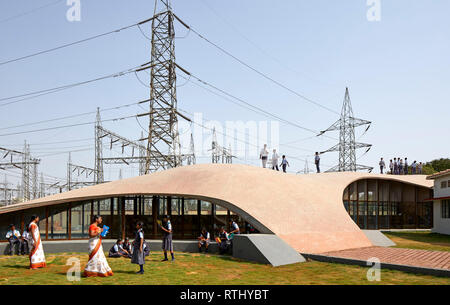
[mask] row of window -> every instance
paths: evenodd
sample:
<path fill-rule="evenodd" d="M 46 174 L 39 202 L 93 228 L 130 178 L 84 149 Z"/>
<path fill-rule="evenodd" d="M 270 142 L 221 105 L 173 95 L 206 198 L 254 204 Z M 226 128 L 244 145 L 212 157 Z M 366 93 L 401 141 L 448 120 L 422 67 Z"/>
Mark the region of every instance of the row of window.
<path fill-rule="evenodd" d="M 441 181 L 441 189 L 446 189 L 444 188 L 450 187 L 450 180 L 443 180 L 445 181 Z"/>
<path fill-rule="evenodd" d="M 174 238 L 191 239 L 197 237 L 203 226 L 213 235 L 222 225 L 227 231 L 230 217 L 234 219 L 243 230 L 247 229 L 246 224 L 242 218 L 227 209 L 209 202 L 192 199 L 186 199 L 174 197 L 163 197 L 141 196 L 135 198 L 129 197 L 124 200 L 124 213 L 123 218 L 118 198 L 108 199 L 91 202 L 83 202 L 59 205 L 23 211 L 22 213 L 11 213 L 0 215 L 0 240 L 4 239 L 9 224 L 15 224 L 18 229 L 25 229 L 32 214 L 37 214 L 40 218 L 39 228 L 43 239 L 68 239 L 87 238 L 89 225 L 93 215 L 101 215 L 104 223 L 110 227 L 110 238 L 118 238 L 122 236 L 122 230 L 130 238 L 134 238 L 135 225 L 137 221 L 143 221 L 147 237 L 158 238 L 161 233 L 157 225 L 157 219 L 161 220 L 163 215 L 171 215 L 171 220 L 174 227 Z"/>
<path fill-rule="evenodd" d="M 355 182 L 351 184 L 344 190 L 343 199 L 352 201 L 356 200 L 361 201 L 379 201 L 402 202 L 422 202 L 431 197 L 431 193 L 430 189 L 420 187 L 416 187 L 412 185 L 397 182 L 374 180 L 376 179 L 363 179 Z"/>
<path fill-rule="evenodd" d="M 433 207 L 431 202 L 422 203 L 406 202 L 382 202 L 344 201 L 345 208 L 350 216 L 359 227 L 363 229 L 402 229 L 425 228 L 432 228 L 432 211 Z"/>
<path fill-rule="evenodd" d="M 448 219 L 450 219 L 450 200 L 442 200 L 441 203 L 441 218 Z"/>

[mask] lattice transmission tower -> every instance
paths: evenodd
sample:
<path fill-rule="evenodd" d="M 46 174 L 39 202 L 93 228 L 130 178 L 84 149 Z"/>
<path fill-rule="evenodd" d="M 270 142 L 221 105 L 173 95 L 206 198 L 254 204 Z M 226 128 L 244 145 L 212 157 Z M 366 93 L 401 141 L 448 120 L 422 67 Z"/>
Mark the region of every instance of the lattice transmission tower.
<path fill-rule="evenodd" d="M 94 180 L 96 184 L 99 184 L 104 182 L 104 177 L 103 162 L 102 160 L 103 156 L 102 137 L 103 139 L 101 120 L 100 111 L 98 107 L 97 110 L 96 118 L 95 133 L 95 165 Z"/>
<path fill-rule="evenodd" d="M 155 2 L 154 18 L 152 22 L 151 49 L 151 56 L 149 114 L 148 112 L 149 124 L 146 155 L 145 170 L 146 174 L 162 169 L 166 169 L 181 166 L 182 162 L 181 148 L 178 129 L 178 119 L 176 85 L 175 42 L 174 19 L 174 15 L 172 11 L 170 0 L 159 0 Z"/>
<path fill-rule="evenodd" d="M 361 143 L 356 142 L 355 137 L 355 127 L 366 126 L 367 127 L 364 133 L 370 128 L 371 122 L 354 117 L 348 88 L 346 88 L 345 96 L 340 119 L 330 127 L 319 134 L 322 135 L 327 132 L 339 130 L 339 143 L 331 148 L 320 153 L 321 154 L 338 151 L 339 153 L 339 164 L 331 168 L 326 172 L 337 172 L 367 170 L 370 172 L 374 169 L 372 167 L 357 164 L 356 153 L 356 149 L 366 148 L 366 154 L 372 146 L 371 144 Z"/>
<path fill-rule="evenodd" d="M 0 170 L 13 169 L 22 169 L 22 179 L 20 187 L 20 196 L 22 201 L 27 201 L 33 199 L 39 198 L 38 185 L 38 166 L 40 163 L 40 159 L 32 158 L 30 151 L 30 147 L 25 141 L 23 152 L 21 152 L 5 148 L 0 148 Z"/>
<path fill-rule="evenodd" d="M 229 149 L 227 149 L 221 146 L 218 141 L 215 128 L 213 128 L 212 137 L 212 146 L 211 150 L 212 154 L 212 163 L 218 163 L 231 164 L 234 156 L 231 153 L 231 144 Z"/>

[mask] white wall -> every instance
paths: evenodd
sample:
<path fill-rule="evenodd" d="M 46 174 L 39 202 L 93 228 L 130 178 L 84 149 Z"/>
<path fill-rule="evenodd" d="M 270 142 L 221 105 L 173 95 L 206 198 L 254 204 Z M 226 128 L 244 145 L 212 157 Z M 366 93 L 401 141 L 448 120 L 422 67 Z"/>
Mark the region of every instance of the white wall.
<path fill-rule="evenodd" d="M 449 197 L 450 195 L 450 188 L 448 185 L 447 187 L 442 189 L 441 186 L 441 182 L 444 181 L 450 181 L 450 175 L 445 175 L 447 176 L 440 177 L 434 180 L 434 198 Z"/>
<path fill-rule="evenodd" d="M 435 200 L 433 204 L 433 227 L 432 232 L 450 235 L 450 220 L 448 217 L 447 219 L 441 218 L 441 201 L 439 200 Z M 437 196 L 435 195 L 435 197 L 439 197 Z"/>

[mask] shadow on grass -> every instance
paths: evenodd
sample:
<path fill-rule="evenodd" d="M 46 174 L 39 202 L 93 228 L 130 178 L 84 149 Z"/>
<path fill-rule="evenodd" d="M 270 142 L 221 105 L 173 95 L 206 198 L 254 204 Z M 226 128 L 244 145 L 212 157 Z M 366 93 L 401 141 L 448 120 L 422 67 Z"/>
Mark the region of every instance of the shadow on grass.
<path fill-rule="evenodd" d="M 30 269 L 29 263 L 28 265 L 4 265 L 3 267 L 7 268 L 22 269 Z"/>
<path fill-rule="evenodd" d="M 447 245 L 450 247 L 450 236 L 436 233 L 422 232 L 385 232 L 386 235 L 401 238 L 410 240 L 418 242 L 422 242 L 434 244 Z"/>
<path fill-rule="evenodd" d="M 52 271 L 52 274 L 57 275 L 62 277 L 67 278 L 67 272 L 61 271 L 59 272 L 55 272 L 53 273 Z M 83 272 L 81 270 L 80 274 L 82 278 L 83 276 Z"/>
<path fill-rule="evenodd" d="M 210 254 L 209 256 L 212 258 L 218 259 L 226 262 L 243 263 L 248 264 L 246 265 L 261 266 L 265 266 L 266 264 L 261 263 L 253 261 L 246 260 L 242 259 L 236 258 L 230 255 Z"/>
<path fill-rule="evenodd" d="M 136 275 L 137 269 L 136 271 L 132 270 L 127 270 L 129 271 L 123 270 L 114 270 L 114 272 L 113 270 L 114 274 L 131 274 Z"/>

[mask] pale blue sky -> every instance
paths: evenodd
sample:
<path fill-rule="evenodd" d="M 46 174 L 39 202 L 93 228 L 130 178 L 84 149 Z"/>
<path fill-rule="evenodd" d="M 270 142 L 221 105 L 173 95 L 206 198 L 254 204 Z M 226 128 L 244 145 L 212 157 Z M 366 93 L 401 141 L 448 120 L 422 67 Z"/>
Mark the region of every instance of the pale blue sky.
<path fill-rule="evenodd" d="M 387 159 L 399 156 L 424 161 L 447 156 L 450 149 L 448 118 L 449 114 L 450 22 L 448 18 L 450 3 L 446 0 L 421 1 L 401 0 L 381 0 L 381 22 L 369 22 L 366 17 L 368 7 L 365 0 L 296 0 L 284 1 L 250 0 L 217 1 L 209 0 L 172 0 L 174 12 L 195 29 L 254 67 L 296 91 L 330 108 L 340 111 L 345 89 L 349 86 L 355 117 L 373 121 L 373 126 L 359 141 L 373 144 L 373 149 L 357 162 L 376 167 L 380 155 Z M 53 2 L 49 0 L 0 0 L 0 62 L 105 32 L 149 18 L 153 12 L 153 1 L 81 0 L 81 22 L 66 21 L 67 6 L 64 1 L 16 18 L 10 18 Z M 0 66 L 0 98 L 82 81 L 117 72 L 150 61 L 150 43 L 135 27 L 122 32 L 47 54 Z M 261 77 L 220 52 L 193 34 L 176 24 L 176 55 L 178 63 L 199 77 L 249 102 L 292 122 L 316 130 L 325 129 L 338 119 L 337 115 L 310 104 Z M 97 106 L 103 108 L 131 103 L 148 98 L 149 91 L 131 74 L 120 78 L 106 80 L 6 106 L 0 108 L 0 128 L 95 110 Z M 94 138 L 93 126 L 83 126 L 15 136 L 0 136 L 0 146 L 21 149 L 24 140 L 30 142 L 33 156 L 43 156 L 41 169 L 50 176 L 65 177 L 68 154 L 47 155 L 66 151 L 93 148 L 89 151 L 74 152 L 71 157 L 75 163 L 94 166 L 93 139 L 79 142 L 44 145 L 42 143 Z M 231 104 L 179 78 L 178 106 L 190 112 L 202 112 L 207 119 L 223 121 L 261 121 L 267 118 Z M 336 144 L 331 139 L 319 138 L 293 144 L 297 149 L 280 145 L 280 153 L 312 161 L 311 152 L 324 150 Z M 106 127 L 132 139 L 139 138 L 141 130 L 135 119 L 105 123 Z M 90 116 L 20 128 L 0 130 L 0 134 L 77 123 L 93 121 L 95 117 Z M 312 134 L 291 126 L 280 124 L 280 144 L 308 137 Z M 104 113 L 103 118 L 112 118 L 144 112 L 139 107 L 134 107 Z M 325 168 L 336 163 L 337 153 L 321 156 Z M 305 162 L 290 158 L 291 172 L 302 170 Z M 106 179 L 117 179 L 119 167 L 106 167 Z M 123 166 L 123 177 L 134 175 L 135 170 Z M 260 164 L 256 159 L 240 160 L 235 163 Z M 149 23 L 142 28 L 149 34 Z M 199 162 L 208 162 L 210 158 L 202 158 Z"/>

